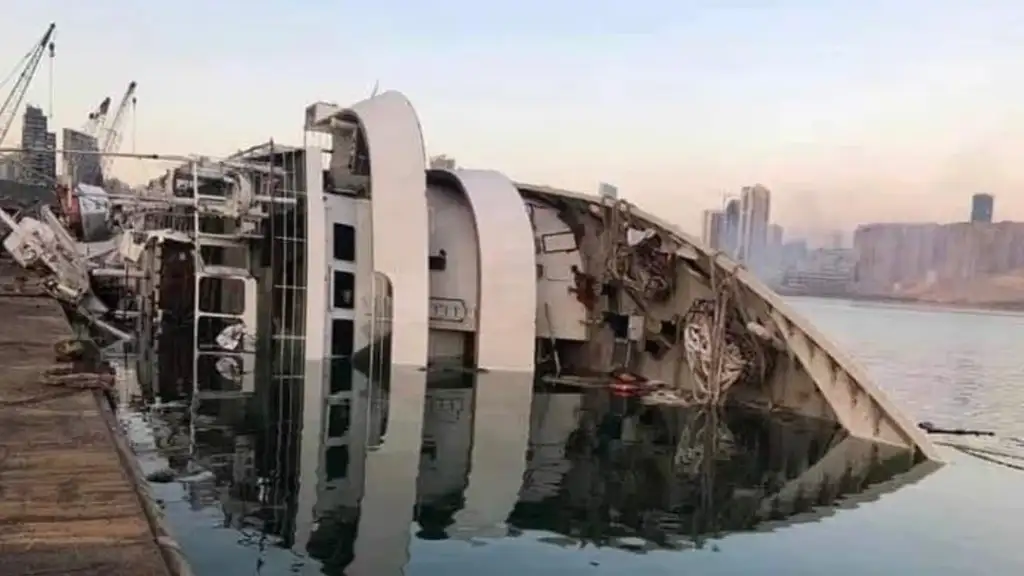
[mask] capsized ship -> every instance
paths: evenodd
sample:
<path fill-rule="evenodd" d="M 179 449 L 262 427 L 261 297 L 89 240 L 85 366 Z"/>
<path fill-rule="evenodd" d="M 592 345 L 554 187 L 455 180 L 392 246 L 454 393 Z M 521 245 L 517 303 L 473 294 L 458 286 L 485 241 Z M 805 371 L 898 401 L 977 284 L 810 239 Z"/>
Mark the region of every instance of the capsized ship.
<path fill-rule="evenodd" d="M 254 390 L 256 375 L 295 382 L 293 393 L 323 408 L 324 422 L 330 407 L 367 385 L 390 406 L 409 401 L 422 408 L 423 384 L 392 391 L 389 385 L 396 370 L 444 366 L 481 371 L 536 372 L 552 384 L 598 385 L 621 372 L 662 386 L 650 401 L 716 405 L 730 400 L 837 422 L 855 437 L 919 450 L 929 458 L 937 458 L 932 444 L 871 381 L 863 370 L 747 270 L 670 224 L 624 200 L 517 182 L 496 170 L 428 169 L 420 123 L 409 100 L 393 90 L 346 107 L 317 102 L 305 110 L 305 147 L 257 146 L 223 160 L 194 157 L 137 193 L 90 204 L 92 212 L 106 206 L 117 214 L 106 219 L 117 245 L 102 256 L 85 255 L 59 215 L 45 209 L 39 218 L 2 216 L 12 231 L 3 246 L 19 263 L 44 275 L 53 294 L 108 335 L 133 342 L 140 357 L 139 378 L 161 392 L 180 385 L 199 395 Z M 116 323 L 112 311 L 118 304 L 96 297 L 97 277 L 131 277 L 133 315 Z"/>

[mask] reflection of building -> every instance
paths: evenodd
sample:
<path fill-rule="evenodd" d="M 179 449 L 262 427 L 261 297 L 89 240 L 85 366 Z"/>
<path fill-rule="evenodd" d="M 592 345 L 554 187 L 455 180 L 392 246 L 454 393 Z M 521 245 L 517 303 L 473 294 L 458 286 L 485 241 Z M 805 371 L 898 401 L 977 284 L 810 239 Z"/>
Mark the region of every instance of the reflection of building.
<path fill-rule="evenodd" d="M 981 222 L 992 223 L 994 212 L 994 197 L 989 194 L 974 194 L 971 200 L 971 209 L 970 222 Z"/>

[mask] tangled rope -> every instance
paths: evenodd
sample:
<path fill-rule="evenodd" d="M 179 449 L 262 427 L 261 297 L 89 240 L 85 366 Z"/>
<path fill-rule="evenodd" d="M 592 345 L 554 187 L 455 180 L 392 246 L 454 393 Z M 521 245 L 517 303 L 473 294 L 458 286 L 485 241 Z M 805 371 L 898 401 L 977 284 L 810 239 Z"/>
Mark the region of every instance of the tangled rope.
<path fill-rule="evenodd" d="M 694 378 L 695 387 L 693 400 L 698 403 L 705 404 L 719 403 L 725 392 L 743 376 L 747 369 L 748 363 L 735 339 L 730 337 L 724 326 L 725 321 L 719 303 L 711 300 L 697 300 L 682 321 L 682 336 L 685 358 Z"/>
<path fill-rule="evenodd" d="M 713 259 L 710 263 L 710 285 L 713 299 L 696 300 L 684 317 L 681 325 L 684 356 L 694 378 L 695 385 L 691 400 L 696 403 L 718 405 L 724 402 L 727 391 L 748 372 L 753 359 L 748 357 L 737 336 L 730 331 L 735 306 L 737 302 L 734 272 L 727 275 L 725 279 L 720 279 L 717 263 Z"/>
<path fill-rule="evenodd" d="M 674 255 L 660 250 L 663 240 L 658 233 L 650 234 L 631 247 L 628 242 L 628 234 L 634 222 L 630 203 L 620 199 L 612 207 L 606 226 L 606 275 L 618 281 L 634 295 L 634 300 L 653 301 L 663 301 L 672 293 L 674 274 L 673 275 Z"/>
<path fill-rule="evenodd" d="M 735 452 L 735 439 L 733 433 L 723 421 L 718 406 L 701 406 L 694 411 L 684 425 L 677 442 L 673 460 L 677 470 L 685 475 L 693 477 L 699 474 L 703 465 L 714 459 L 727 459 Z"/>

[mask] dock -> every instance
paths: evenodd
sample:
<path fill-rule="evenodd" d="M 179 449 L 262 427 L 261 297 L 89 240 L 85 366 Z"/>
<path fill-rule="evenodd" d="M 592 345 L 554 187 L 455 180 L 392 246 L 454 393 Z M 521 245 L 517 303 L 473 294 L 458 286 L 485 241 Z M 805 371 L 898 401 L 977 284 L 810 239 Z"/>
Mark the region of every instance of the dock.
<path fill-rule="evenodd" d="M 16 277 L 25 273 L 12 264 L 0 263 L 0 574 L 13 576 L 74 575 L 187 576 L 187 567 L 175 551 L 174 541 L 162 530 L 158 511 L 147 495 L 125 437 L 119 432 L 114 411 L 104 392 L 94 387 L 55 386 L 43 380 L 46 372 L 57 364 L 56 345 L 73 337 L 73 331 L 60 305 L 37 288 Z"/>

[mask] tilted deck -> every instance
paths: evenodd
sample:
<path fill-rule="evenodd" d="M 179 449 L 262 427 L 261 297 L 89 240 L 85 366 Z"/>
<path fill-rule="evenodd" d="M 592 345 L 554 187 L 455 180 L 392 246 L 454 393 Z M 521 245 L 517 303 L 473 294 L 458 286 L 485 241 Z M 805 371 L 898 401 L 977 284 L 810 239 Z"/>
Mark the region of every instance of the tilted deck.
<path fill-rule="evenodd" d="M 95 390 L 58 388 L 40 383 L 41 372 L 55 363 L 54 344 L 73 333 L 58 303 L 45 295 L 11 294 L 15 273 L 0 263 L 0 421 L 0 575 L 77 574 L 148 576 L 180 573 L 162 552 L 126 455 L 126 446 L 103 394 Z"/>

